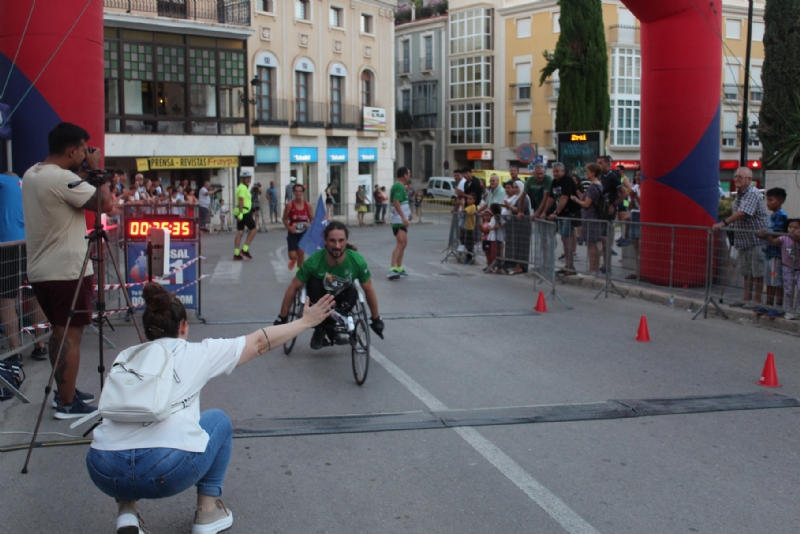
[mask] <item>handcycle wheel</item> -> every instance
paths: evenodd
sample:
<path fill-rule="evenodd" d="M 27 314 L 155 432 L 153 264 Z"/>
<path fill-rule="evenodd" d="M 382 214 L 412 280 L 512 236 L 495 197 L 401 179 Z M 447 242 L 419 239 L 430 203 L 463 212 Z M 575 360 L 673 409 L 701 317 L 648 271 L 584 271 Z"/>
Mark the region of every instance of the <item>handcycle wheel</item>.
<path fill-rule="evenodd" d="M 300 300 L 300 296 L 299 291 L 293 301 L 290 308 L 288 317 L 288 321 L 291 322 L 302 317 L 303 313 L 303 304 Z M 295 337 L 288 341 L 284 345 L 284 353 L 289 356 L 295 344 L 297 338 Z"/>
<path fill-rule="evenodd" d="M 354 324 L 355 328 L 350 334 L 351 349 L 352 357 L 352 366 L 356 384 L 360 386 L 366 381 L 369 366 L 370 354 L 370 335 L 368 327 L 362 310 Z"/>

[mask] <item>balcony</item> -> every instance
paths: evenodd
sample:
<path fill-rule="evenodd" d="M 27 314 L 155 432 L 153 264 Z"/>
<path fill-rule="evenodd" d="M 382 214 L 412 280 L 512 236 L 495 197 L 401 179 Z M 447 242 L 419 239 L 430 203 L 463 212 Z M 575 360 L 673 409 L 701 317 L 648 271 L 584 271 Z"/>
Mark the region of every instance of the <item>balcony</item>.
<path fill-rule="evenodd" d="M 749 88 L 750 94 L 749 98 L 750 102 L 761 102 L 763 99 L 763 87 L 759 86 L 752 86 Z"/>
<path fill-rule="evenodd" d="M 154 14 L 160 17 L 218 23 L 240 26 L 250 26 L 251 0 L 103 0 L 104 8 L 121 11 L 126 13 L 150 15 Z"/>
<path fill-rule="evenodd" d="M 434 60 L 432 56 L 422 57 L 418 58 L 418 70 L 423 73 L 432 73 L 434 69 Z"/>
<path fill-rule="evenodd" d="M 734 84 L 724 83 L 723 86 L 723 96 L 725 100 L 730 101 L 741 101 L 741 90 L 743 86 L 738 84 Z"/>
<path fill-rule="evenodd" d="M 411 63 L 410 58 L 406 58 L 397 61 L 397 72 L 398 76 L 409 76 L 411 72 Z"/>
<path fill-rule="evenodd" d="M 360 106 L 342 104 L 333 102 L 328 105 L 328 119 L 327 128 L 332 129 L 355 129 L 359 128 L 361 115 Z"/>
<path fill-rule="evenodd" d="M 509 100 L 513 102 L 518 102 L 527 101 L 531 100 L 531 91 L 532 83 L 514 83 L 509 85 Z"/>
<path fill-rule="evenodd" d="M 608 27 L 607 42 L 610 44 L 640 44 L 640 27 L 633 25 L 616 24 Z"/>
<path fill-rule="evenodd" d="M 426 6 L 419 8 L 414 5 L 410 5 L 399 6 L 395 11 L 395 24 L 398 25 L 406 23 L 425 19 L 447 14 L 448 10 L 448 2 L 445 0 L 436 1 L 432 0 Z"/>
<path fill-rule="evenodd" d="M 267 126 L 287 127 L 289 124 L 289 116 L 290 102 L 285 99 L 276 99 L 259 97 L 256 112 L 256 117 L 253 122 L 253 126 Z"/>
<path fill-rule="evenodd" d="M 559 92 L 560 84 L 560 79 L 547 79 L 545 82 L 545 99 L 549 101 L 557 101 Z"/>
<path fill-rule="evenodd" d="M 722 138 L 721 142 L 723 147 L 730 148 L 734 148 L 739 146 L 739 132 L 735 130 L 729 131 L 722 131 Z"/>
<path fill-rule="evenodd" d="M 413 130 L 413 117 L 410 112 L 404 111 L 397 111 L 395 121 L 396 126 L 396 130 L 400 131 L 403 130 Z"/>
<path fill-rule="evenodd" d="M 293 117 L 291 123 L 291 127 L 296 128 L 324 128 L 328 119 L 327 112 L 327 105 L 323 103 L 306 100 L 295 100 L 292 107 L 293 111 Z"/>
<path fill-rule="evenodd" d="M 518 131 L 509 131 L 509 147 L 517 147 L 523 144 L 527 144 L 531 143 L 532 131 L 528 130 L 522 130 Z"/>
<path fill-rule="evenodd" d="M 430 113 L 428 114 L 413 115 L 413 130 L 427 130 L 436 129 L 438 126 L 438 113 Z"/>

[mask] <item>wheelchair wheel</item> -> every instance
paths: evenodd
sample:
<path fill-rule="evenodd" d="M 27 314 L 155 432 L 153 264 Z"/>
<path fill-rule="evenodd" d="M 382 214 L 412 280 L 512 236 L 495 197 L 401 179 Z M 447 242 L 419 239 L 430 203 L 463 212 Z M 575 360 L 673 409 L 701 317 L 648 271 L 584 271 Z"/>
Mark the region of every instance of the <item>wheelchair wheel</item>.
<path fill-rule="evenodd" d="M 361 387 L 367 378 L 370 356 L 369 352 L 370 348 L 370 339 L 369 328 L 364 318 L 364 314 L 362 312 L 355 321 L 355 326 L 354 330 L 350 335 L 352 358 L 352 367 L 356 383 Z"/>
<path fill-rule="evenodd" d="M 302 317 L 303 311 L 303 304 L 300 300 L 300 293 L 298 292 L 295 297 L 294 301 L 292 303 L 290 308 L 288 317 L 288 321 L 291 322 Z M 284 344 L 284 353 L 289 356 L 295 344 L 297 338 L 295 337 L 290 340 Z"/>

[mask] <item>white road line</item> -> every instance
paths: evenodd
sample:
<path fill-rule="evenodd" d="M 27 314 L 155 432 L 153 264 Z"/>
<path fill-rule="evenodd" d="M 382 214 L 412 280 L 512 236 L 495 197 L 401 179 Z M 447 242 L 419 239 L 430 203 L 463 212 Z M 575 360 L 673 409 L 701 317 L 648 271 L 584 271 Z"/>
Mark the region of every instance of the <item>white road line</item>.
<path fill-rule="evenodd" d="M 216 266 L 213 274 L 211 278 L 211 283 L 236 283 L 240 282 L 243 262 L 227 261 L 219 261 Z"/>
<path fill-rule="evenodd" d="M 271 263 L 275 272 L 276 282 L 289 284 L 293 279 L 295 275 L 295 270 L 288 270 L 287 266 L 287 262 L 282 260 L 270 260 Z"/>
<path fill-rule="evenodd" d="M 536 480 L 511 458 L 472 427 L 457 427 L 453 430 L 520 489 L 568 532 L 572 534 L 600 534 L 597 530 L 570 508 L 564 502 Z M 372 358 L 386 370 L 431 410 L 448 410 L 445 405 L 401 369 L 389 360 L 373 346 L 370 350 Z"/>

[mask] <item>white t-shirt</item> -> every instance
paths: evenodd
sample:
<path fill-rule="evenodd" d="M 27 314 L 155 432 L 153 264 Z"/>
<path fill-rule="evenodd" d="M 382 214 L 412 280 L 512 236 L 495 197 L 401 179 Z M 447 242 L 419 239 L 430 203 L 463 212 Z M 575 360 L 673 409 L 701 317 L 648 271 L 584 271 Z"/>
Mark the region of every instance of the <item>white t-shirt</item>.
<path fill-rule="evenodd" d="M 98 450 L 116 451 L 146 448 L 168 448 L 194 452 L 204 452 L 210 436 L 199 426 L 200 410 L 200 395 L 188 407 L 174 413 L 166 420 L 145 426 L 141 423 L 122 423 L 104 419 L 101 425 L 94 429 L 92 447 Z M 173 404 L 184 400 L 201 391 L 207 382 L 214 377 L 231 373 L 236 366 L 245 347 L 245 336 L 232 339 L 206 339 L 199 343 L 191 343 L 175 338 L 163 338 L 159 340 L 169 350 L 174 351 L 174 369 L 181 381 L 173 385 Z"/>
<path fill-rule="evenodd" d="M 80 179 L 77 175 L 56 165 L 39 163 L 30 168 L 25 174 L 22 183 L 23 208 L 26 232 L 28 280 L 32 282 L 64 280 L 78 280 L 86 253 L 87 247 L 87 228 L 83 207 L 95 193 L 95 188 L 85 182 L 71 189 L 67 184 Z M 91 261 L 87 266 L 86 276 L 93 274 Z"/>
<path fill-rule="evenodd" d="M 209 208 L 211 203 L 211 197 L 209 194 L 209 190 L 204 187 L 199 190 L 198 204 L 202 207 Z"/>

